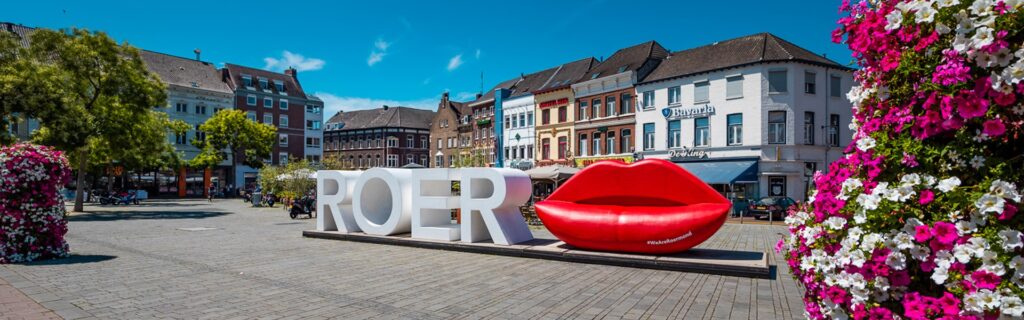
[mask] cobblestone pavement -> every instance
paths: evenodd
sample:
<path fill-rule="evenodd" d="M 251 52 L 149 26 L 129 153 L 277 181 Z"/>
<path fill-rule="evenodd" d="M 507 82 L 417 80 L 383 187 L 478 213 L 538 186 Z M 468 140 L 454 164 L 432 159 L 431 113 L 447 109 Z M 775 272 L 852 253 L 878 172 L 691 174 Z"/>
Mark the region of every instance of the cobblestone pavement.
<path fill-rule="evenodd" d="M 250 208 L 238 200 L 219 200 L 211 204 L 203 200 L 154 200 L 135 207 L 86 207 L 91 213 L 71 216 L 68 240 L 74 255 L 70 258 L 32 263 L 0 266 L 0 304 L 7 297 L 2 284 L 6 282 L 46 308 L 65 318 L 107 318 L 128 319 L 163 318 L 212 319 L 293 318 L 300 319 L 338 318 L 343 319 L 471 319 L 496 318 L 549 319 L 577 318 L 590 319 L 781 319 L 802 318 L 801 291 L 772 247 L 786 230 L 779 226 L 727 224 L 702 248 L 768 251 L 770 263 L 779 267 L 774 279 L 756 279 L 585 264 L 362 243 L 303 238 L 300 231 L 314 228 L 314 219 L 291 220 L 280 208 Z M 5 313 L 8 309 L 0 308 L 0 318 L 14 317 Z"/>

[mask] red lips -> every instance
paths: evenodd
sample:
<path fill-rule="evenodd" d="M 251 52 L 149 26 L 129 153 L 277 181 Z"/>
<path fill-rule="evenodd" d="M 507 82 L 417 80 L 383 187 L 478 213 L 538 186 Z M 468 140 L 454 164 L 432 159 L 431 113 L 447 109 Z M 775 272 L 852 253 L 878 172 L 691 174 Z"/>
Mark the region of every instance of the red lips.
<path fill-rule="evenodd" d="M 662 160 L 645 160 L 629 165 L 612 161 L 598 162 L 579 172 L 544 201 L 536 203 L 536 213 L 551 233 L 571 246 L 592 250 L 658 254 L 673 253 L 687 250 L 706 240 L 723 225 L 731 203 L 702 181 L 676 164 Z"/>

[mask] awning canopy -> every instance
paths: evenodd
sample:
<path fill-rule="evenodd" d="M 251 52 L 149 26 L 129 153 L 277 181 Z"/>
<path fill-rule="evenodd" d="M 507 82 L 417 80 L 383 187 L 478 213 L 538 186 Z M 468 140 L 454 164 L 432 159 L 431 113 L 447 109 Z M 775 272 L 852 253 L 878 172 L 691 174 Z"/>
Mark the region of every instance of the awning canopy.
<path fill-rule="evenodd" d="M 708 184 L 724 184 L 747 183 L 754 183 L 758 182 L 757 172 L 758 172 L 757 160 L 743 160 L 739 161 L 718 161 L 690 162 L 676 163 L 680 166 L 693 174 Z"/>
<path fill-rule="evenodd" d="M 532 180 L 548 180 L 556 182 L 562 181 L 570 178 L 580 170 L 578 169 L 558 165 L 538 167 L 526 171 Z"/>

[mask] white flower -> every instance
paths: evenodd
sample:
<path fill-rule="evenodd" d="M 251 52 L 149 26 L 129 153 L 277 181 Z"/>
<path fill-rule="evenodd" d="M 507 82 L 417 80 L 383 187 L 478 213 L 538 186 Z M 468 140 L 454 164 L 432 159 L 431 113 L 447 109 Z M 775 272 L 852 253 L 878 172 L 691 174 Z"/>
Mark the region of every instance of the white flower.
<path fill-rule="evenodd" d="M 1010 229 L 1005 229 L 998 233 L 1002 242 L 1002 247 L 1007 251 L 1012 251 L 1018 248 L 1024 248 L 1024 243 L 1021 238 L 1023 234 L 1019 231 Z"/>
<path fill-rule="evenodd" d="M 897 188 L 896 188 L 889 192 L 887 197 L 890 201 L 899 202 L 904 202 L 914 196 L 915 194 L 913 187 L 909 186 L 902 186 Z"/>
<path fill-rule="evenodd" d="M 850 261 L 849 263 L 857 267 L 862 267 L 863 265 L 866 261 L 867 260 L 863 252 L 859 250 L 855 250 L 851 252 L 849 257 Z"/>
<path fill-rule="evenodd" d="M 861 138 L 857 141 L 857 148 L 862 151 L 865 152 L 871 149 L 876 146 L 876 140 L 870 137 L 870 136 L 866 136 Z"/>
<path fill-rule="evenodd" d="M 837 198 L 844 200 L 848 200 L 850 192 L 851 194 L 855 190 L 863 186 L 862 181 L 856 178 L 852 177 L 844 181 L 841 187 L 841 191 Z"/>
<path fill-rule="evenodd" d="M 992 212 L 997 214 L 1002 213 L 1004 207 L 1005 201 L 1003 198 L 990 194 L 985 194 L 978 199 L 975 203 L 975 206 L 983 213 Z"/>
<path fill-rule="evenodd" d="M 846 225 L 847 221 L 845 218 L 833 216 L 825 220 L 823 223 L 825 226 L 833 230 L 842 230 L 845 225 Z"/>
<path fill-rule="evenodd" d="M 902 270 L 906 268 L 906 256 L 900 252 L 896 251 L 891 253 L 886 259 L 886 264 L 895 269 L 896 270 Z"/>
<path fill-rule="evenodd" d="M 958 0 L 937 0 L 935 2 L 938 7 L 939 8 L 943 8 L 957 5 L 961 2 Z"/>
<path fill-rule="evenodd" d="M 924 224 L 917 218 L 909 218 L 905 223 L 904 227 L 903 227 L 902 231 L 909 234 L 912 234 L 916 232 L 916 227 Z"/>
<path fill-rule="evenodd" d="M 1002 297 L 1000 310 L 1002 314 L 1012 317 L 1020 318 L 1024 313 L 1024 305 L 1020 297 L 1006 295 Z"/>
<path fill-rule="evenodd" d="M 947 34 L 951 31 L 950 27 L 940 22 L 939 22 L 935 24 L 935 29 L 940 35 L 944 35 Z"/>
<path fill-rule="evenodd" d="M 869 233 L 863 236 L 861 243 L 861 249 L 867 252 L 873 251 L 878 244 L 885 242 L 883 236 L 877 233 Z"/>
<path fill-rule="evenodd" d="M 889 31 L 894 30 L 899 28 L 902 22 L 903 18 L 903 12 L 899 10 L 895 10 L 886 15 L 887 23 L 885 29 Z"/>
<path fill-rule="evenodd" d="M 960 178 L 956 177 L 949 177 L 951 178 L 944 179 L 938 182 L 937 189 L 943 192 L 949 192 L 953 190 L 961 184 Z"/>
<path fill-rule="evenodd" d="M 872 210 L 877 209 L 879 203 L 882 199 L 876 194 L 863 194 L 863 193 L 857 196 L 857 203 L 861 205 L 864 209 L 868 210 Z"/>
<path fill-rule="evenodd" d="M 962 245 L 955 245 L 953 249 L 953 256 L 958 262 L 963 263 L 968 263 L 971 259 L 971 249 L 966 246 Z"/>
<path fill-rule="evenodd" d="M 959 235 L 962 236 L 973 233 L 976 229 L 976 225 L 975 224 L 970 222 L 971 221 L 957 221 L 956 224 L 956 228 L 958 232 Z"/>
<path fill-rule="evenodd" d="M 973 168 L 977 169 L 981 168 L 984 164 L 985 160 L 985 157 L 978 155 L 979 156 L 975 156 L 970 160 L 970 164 Z"/>
<path fill-rule="evenodd" d="M 908 174 L 901 177 L 901 184 L 904 185 L 911 186 L 915 186 L 921 184 L 922 180 L 921 176 L 915 173 L 910 173 L 912 174 Z"/>
<path fill-rule="evenodd" d="M 1017 192 L 1016 187 L 1013 183 L 1006 182 L 1001 180 L 996 180 L 991 183 L 990 190 L 992 194 L 1003 198 L 1012 200 L 1016 202 L 1020 202 L 1021 198 L 1020 194 Z"/>
<path fill-rule="evenodd" d="M 914 238 L 909 233 L 899 232 L 893 239 L 893 240 L 899 250 L 906 250 L 910 249 L 914 247 Z"/>
<path fill-rule="evenodd" d="M 937 10 L 929 6 L 923 6 L 917 9 L 919 10 L 915 14 L 915 18 L 918 23 L 930 23 L 934 21 L 935 14 L 937 13 Z"/>
<path fill-rule="evenodd" d="M 992 13 L 993 2 L 990 0 L 976 0 L 970 7 L 971 13 L 976 16 L 986 16 Z"/>
<path fill-rule="evenodd" d="M 912 257 L 917 260 L 922 261 L 923 261 L 929 257 L 930 253 L 930 249 L 926 247 L 922 246 L 916 246 L 910 249 L 911 258 Z"/>

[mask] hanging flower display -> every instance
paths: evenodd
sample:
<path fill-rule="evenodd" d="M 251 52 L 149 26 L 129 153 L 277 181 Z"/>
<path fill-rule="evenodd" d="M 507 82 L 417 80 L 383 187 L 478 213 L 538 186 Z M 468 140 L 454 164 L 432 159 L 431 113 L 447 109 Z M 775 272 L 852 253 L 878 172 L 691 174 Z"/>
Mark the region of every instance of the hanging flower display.
<path fill-rule="evenodd" d="M 67 227 L 65 206 L 60 190 L 70 177 L 68 162 L 61 152 L 45 147 L 24 143 L 0 148 L 0 263 L 12 263 L 67 256 L 68 246 L 64 239 Z"/>

